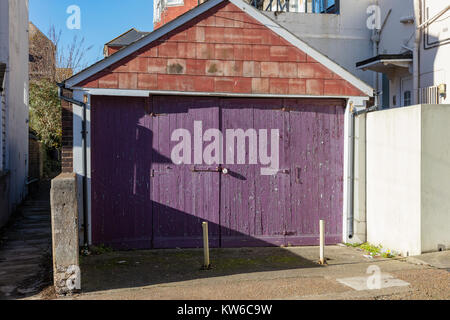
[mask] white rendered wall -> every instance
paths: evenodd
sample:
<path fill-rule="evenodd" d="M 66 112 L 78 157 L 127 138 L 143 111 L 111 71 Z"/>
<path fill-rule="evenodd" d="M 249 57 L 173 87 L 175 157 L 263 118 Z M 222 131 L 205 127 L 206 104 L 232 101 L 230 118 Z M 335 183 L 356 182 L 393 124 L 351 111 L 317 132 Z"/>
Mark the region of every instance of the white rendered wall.
<path fill-rule="evenodd" d="M 413 255 L 450 248 L 450 133 L 447 126 L 450 121 L 450 105 L 418 105 L 375 112 L 367 114 L 367 234 L 368 242 L 399 252 L 404 255 Z"/>
<path fill-rule="evenodd" d="M 367 116 L 367 224 L 367 239 L 369 243 L 382 246 L 399 252 L 405 255 L 416 255 L 421 253 L 421 166 L 421 110 L 420 106 L 403 107 L 370 113 Z"/>
<path fill-rule="evenodd" d="M 450 132 L 449 128 L 450 118 L 450 105 L 422 105 L 422 112 L 422 187 L 421 204 L 422 214 L 421 221 L 422 243 L 422 252 L 436 251 L 442 246 L 447 249 L 450 249 Z"/>
<path fill-rule="evenodd" d="M 28 52 L 28 0 L 2 0 L 0 6 L 0 61 L 7 64 L 5 79 L 6 125 L 6 169 L 10 171 L 10 209 L 13 209 L 23 200 L 27 193 L 26 185 L 28 173 L 28 64 L 29 57 Z M 11 213 L 10 212 L 2 213 L 7 216 Z"/>
<path fill-rule="evenodd" d="M 28 1 L 18 0 L 9 0 L 10 26 L 10 40 L 8 74 L 7 102 L 8 116 L 8 137 L 9 159 L 9 169 L 11 172 L 11 200 L 14 207 L 22 201 L 26 194 L 26 184 L 28 173 L 28 120 L 29 116 L 28 99 L 28 62 L 29 58 L 28 51 Z"/>

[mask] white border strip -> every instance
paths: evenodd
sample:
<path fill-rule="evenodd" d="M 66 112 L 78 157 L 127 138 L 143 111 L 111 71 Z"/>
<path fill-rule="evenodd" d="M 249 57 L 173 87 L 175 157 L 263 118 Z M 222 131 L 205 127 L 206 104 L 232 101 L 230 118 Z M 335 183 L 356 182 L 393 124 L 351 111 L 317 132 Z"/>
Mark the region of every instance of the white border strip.
<path fill-rule="evenodd" d="M 88 188 L 87 200 L 88 202 L 88 243 L 92 245 L 92 239 L 91 210 L 92 206 L 91 179 L 91 104 L 91 95 L 120 96 L 147 97 L 151 94 L 159 94 L 172 95 L 176 94 L 183 95 L 207 95 L 207 93 L 171 92 L 163 91 L 131 90 L 100 89 L 74 88 L 74 98 L 80 101 L 83 100 L 84 95 L 88 95 L 88 100 L 86 113 L 87 121 L 87 139 L 86 143 L 87 151 L 87 166 Z M 230 94 L 227 96 L 236 97 L 273 97 L 296 98 L 344 98 L 348 99 L 345 110 L 344 131 L 344 155 L 343 198 L 344 199 L 343 206 L 343 241 L 348 243 L 347 234 L 347 215 L 348 217 L 347 206 L 348 202 L 346 200 L 349 195 L 347 187 L 348 174 L 348 146 L 351 140 L 348 136 L 348 128 L 351 105 L 358 106 L 365 106 L 365 101 L 370 99 L 366 97 L 357 96 L 353 97 L 331 96 L 309 96 L 305 95 L 301 96 L 277 95 L 252 95 Z M 74 114 L 73 121 L 73 159 L 74 171 L 78 176 L 82 176 L 82 160 L 83 152 L 81 148 L 81 131 L 82 107 L 72 104 Z M 79 217 L 83 217 L 82 212 L 82 179 L 77 179 L 78 187 Z M 84 222 L 80 218 L 80 225 Z"/>
<path fill-rule="evenodd" d="M 158 29 L 147 36 L 88 68 L 65 81 L 67 89 L 98 73 L 113 64 L 125 58 L 145 46 L 160 38 L 166 34 L 183 25 L 198 16 L 226 0 L 209 0 L 204 3 Z M 372 97 L 375 90 L 364 82 L 321 53 L 304 42 L 250 5 L 240 0 L 227 0 L 242 10 L 293 45 L 307 54 L 317 61 L 325 66 L 331 71 L 337 74 L 360 90 L 365 94 Z"/>
<path fill-rule="evenodd" d="M 91 117 L 90 106 L 91 96 L 87 94 L 88 101 L 86 105 L 86 128 L 87 132 L 86 139 L 87 175 L 87 200 L 88 220 L 86 223 L 83 221 L 84 217 L 83 212 L 83 190 L 82 186 L 83 166 L 82 133 L 81 135 L 82 127 L 83 107 L 73 104 L 72 103 L 73 117 L 73 172 L 75 172 L 80 179 L 77 179 L 78 187 L 77 193 L 79 218 L 80 229 L 82 224 L 84 224 L 88 231 L 88 244 L 92 243 L 91 212 Z M 73 90 L 73 96 L 75 100 L 82 101 L 84 97 L 87 93 L 79 90 Z M 81 238 L 85 235 L 80 234 L 80 245 L 86 240 Z"/>

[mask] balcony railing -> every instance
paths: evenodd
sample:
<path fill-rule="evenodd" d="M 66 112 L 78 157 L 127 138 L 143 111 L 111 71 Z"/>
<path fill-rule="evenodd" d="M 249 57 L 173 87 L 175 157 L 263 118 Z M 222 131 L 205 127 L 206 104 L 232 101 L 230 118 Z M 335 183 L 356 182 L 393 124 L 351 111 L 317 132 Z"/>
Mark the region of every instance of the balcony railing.
<path fill-rule="evenodd" d="M 288 12 L 317 13 L 328 14 L 339 14 L 339 0 L 250 0 L 250 4 L 256 8 L 263 11 Z"/>

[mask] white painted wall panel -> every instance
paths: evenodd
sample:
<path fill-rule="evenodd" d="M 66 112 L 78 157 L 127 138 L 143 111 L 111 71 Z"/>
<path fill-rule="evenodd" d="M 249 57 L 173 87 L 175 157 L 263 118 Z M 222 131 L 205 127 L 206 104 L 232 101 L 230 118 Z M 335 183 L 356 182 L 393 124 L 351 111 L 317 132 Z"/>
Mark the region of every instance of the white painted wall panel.
<path fill-rule="evenodd" d="M 5 108 L 5 125 L 6 129 L 5 146 L 5 166 L 4 170 L 10 170 L 10 209 L 14 209 L 23 200 L 27 193 L 27 189 L 26 185 L 28 173 L 28 61 L 28 0 L 2 0 L 0 3 L 0 61 L 7 64 L 5 79 L 4 98 Z M 12 211 L 8 209 L 8 212 L 1 212 L 4 221 Z"/>
<path fill-rule="evenodd" d="M 447 126 L 450 121 L 450 105 L 419 105 L 368 113 L 367 118 L 367 234 L 368 242 L 408 255 L 416 255 L 426 252 L 436 251 L 440 248 L 450 249 L 450 133 Z"/>
<path fill-rule="evenodd" d="M 422 214 L 421 218 L 422 246 L 422 252 L 437 251 L 440 244 L 450 250 L 450 131 L 448 128 L 450 121 L 450 105 L 427 105 L 422 107 L 422 178 L 422 187 L 421 204 Z"/>
<path fill-rule="evenodd" d="M 408 107 L 375 112 L 367 114 L 367 239 L 369 243 L 376 245 L 380 244 L 386 248 L 400 252 L 405 255 L 416 255 L 421 253 L 421 230 L 420 226 L 421 202 L 420 170 L 421 158 L 421 106 Z"/>

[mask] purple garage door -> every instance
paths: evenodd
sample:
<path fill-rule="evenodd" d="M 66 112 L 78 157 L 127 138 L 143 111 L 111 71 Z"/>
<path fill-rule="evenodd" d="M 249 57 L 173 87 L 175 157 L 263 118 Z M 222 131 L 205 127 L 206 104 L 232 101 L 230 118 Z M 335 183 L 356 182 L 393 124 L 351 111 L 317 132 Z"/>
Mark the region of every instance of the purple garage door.
<path fill-rule="evenodd" d="M 159 96 L 152 99 L 154 137 L 153 142 L 153 147 L 162 161 L 153 161 L 152 165 L 154 169 L 151 192 L 153 220 L 153 248 L 202 247 L 202 221 L 209 221 L 210 246 L 219 246 L 219 173 L 212 171 L 215 167 L 202 165 L 188 164 L 173 164 L 171 158 L 172 149 L 179 143 L 171 141 L 171 135 L 177 129 L 185 129 L 194 134 L 194 121 L 201 121 L 203 130 L 219 127 L 219 109 L 216 98 L 163 97 Z M 194 137 L 192 134 L 191 145 L 191 156 L 194 157 Z M 202 151 L 205 143 L 202 143 L 201 147 Z"/>
<path fill-rule="evenodd" d="M 153 248 L 198 247 L 202 245 L 201 221 L 208 221 L 211 246 L 216 247 L 286 245 L 309 245 L 318 243 L 318 219 L 327 220 L 327 243 L 340 242 L 342 231 L 343 148 L 343 125 L 344 105 L 342 100 L 268 99 L 231 99 L 219 98 L 156 96 L 149 99 L 114 97 L 92 97 L 92 237 L 94 244 L 104 243 L 117 248 Z M 196 138 L 194 124 L 201 135 L 209 129 L 219 129 L 223 134 L 223 165 L 206 165 L 202 158 L 195 160 L 195 150 L 204 150 L 214 140 L 203 141 Z M 172 151 L 178 142 L 171 139 L 173 131 L 182 128 L 191 134 L 191 164 L 173 164 L 171 157 Z M 261 129 L 266 130 L 268 142 L 265 154 L 270 155 L 275 149 L 270 133 L 276 129 L 279 151 L 277 170 L 270 175 L 261 175 L 261 169 L 268 166 L 261 163 L 260 152 Z M 227 130 L 244 131 L 245 155 L 239 159 L 238 137 L 226 135 Z M 257 143 L 256 155 L 250 143 L 253 138 Z M 233 143 L 236 147 L 231 156 L 227 156 Z"/>
<path fill-rule="evenodd" d="M 148 248 L 153 237 L 152 226 L 152 205 L 150 195 L 150 170 L 154 151 L 151 147 L 153 139 L 152 119 L 146 115 L 145 98 L 99 97 L 92 97 L 91 126 L 91 189 L 92 195 L 91 212 L 92 240 L 94 244 L 107 244 L 117 248 Z"/>

